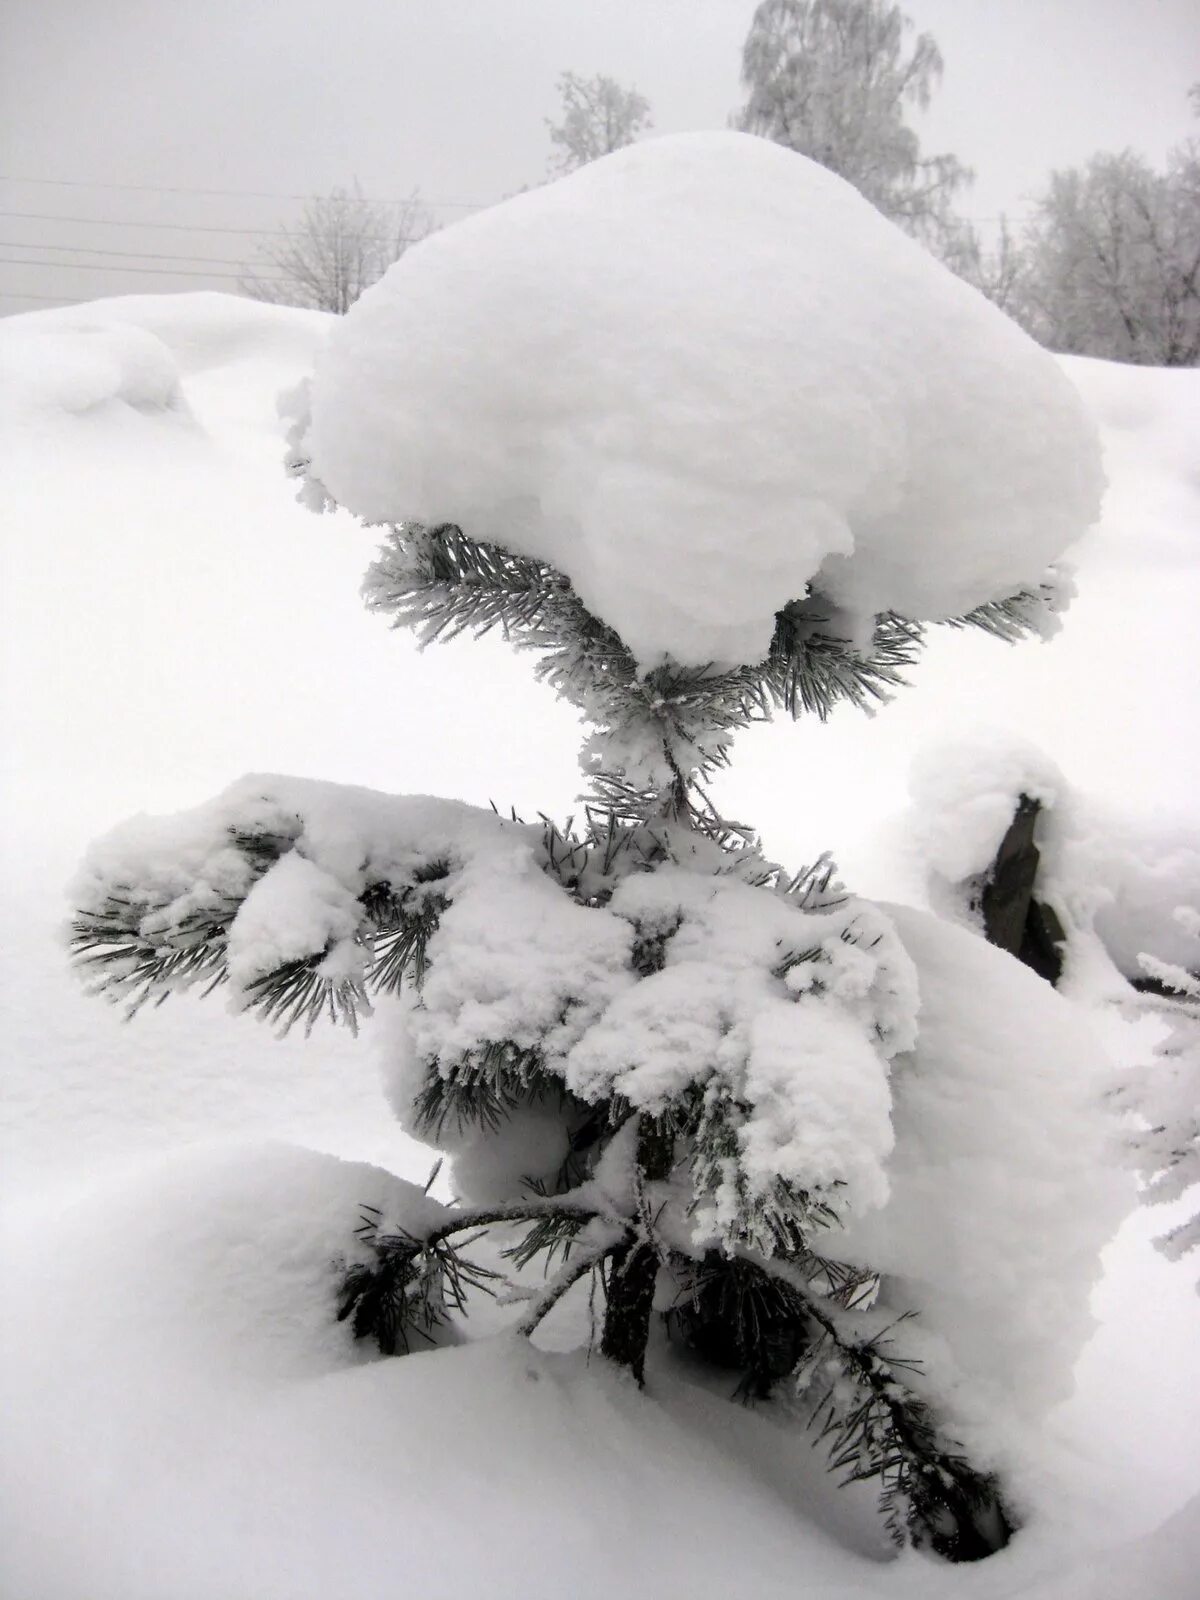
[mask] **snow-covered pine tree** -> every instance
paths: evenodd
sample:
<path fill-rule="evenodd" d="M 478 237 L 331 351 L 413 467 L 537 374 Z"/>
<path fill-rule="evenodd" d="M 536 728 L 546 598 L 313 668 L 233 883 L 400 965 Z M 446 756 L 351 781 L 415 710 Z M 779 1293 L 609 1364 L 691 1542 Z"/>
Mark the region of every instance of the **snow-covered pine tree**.
<path fill-rule="evenodd" d="M 132 1008 L 199 984 L 278 1024 L 356 1023 L 382 1000 L 390 1095 L 405 1127 L 451 1154 L 458 1201 L 447 1213 L 365 1219 L 373 1259 L 347 1276 L 339 1309 L 357 1333 L 399 1351 L 508 1275 L 471 1254 L 480 1232 L 503 1227 L 512 1273 L 541 1261 L 543 1286 L 508 1285 L 523 1336 L 590 1281 L 600 1351 L 643 1381 L 656 1317 L 702 1357 L 739 1371 L 744 1390 L 798 1407 L 830 1441 L 833 1465 L 851 1479 L 876 1478 L 892 1532 L 952 1559 L 977 1559 L 1006 1543 L 1016 1518 L 994 1472 L 1004 1453 L 986 1442 L 962 1390 L 995 1381 L 993 1289 L 969 1286 L 985 1313 L 960 1339 L 958 1370 L 907 1319 L 917 1305 L 886 1274 L 920 1283 L 921 1263 L 882 1237 L 869 1248 L 854 1229 L 909 1191 L 895 1162 L 901 1062 L 932 1074 L 955 1053 L 1023 1090 L 1006 1044 L 986 1045 L 992 1015 L 972 1030 L 937 991 L 918 970 L 938 937 L 843 892 L 824 858 L 793 874 L 766 859 L 750 830 L 723 817 L 709 790 L 738 730 L 763 717 L 884 699 L 920 646 L 923 617 L 957 620 L 1017 638 L 1043 620 L 1055 597 L 1036 575 L 1092 512 L 1095 469 L 1077 403 L 1044 355 L 821 168 L 762 142 L 727 134 L 650 142 L 431 239 L 341 323 L 295 432 L 292 465 L 310 497 L 391 525 L 364 587 L 369 606 L 426 640 L 500 628 L 589 722 L 581 821 L 529 823 L 446 800 L 383 795 L 294 779 L 249 777 L 194 813 L 129 825 L 95 847 L 79 886 L 74 946 L 91 981 Z M 1074 1106 L 1071 1074 L 1050 1085 L 1032 1023 L 1029 1078 L 1059 1102 L 1015 1107 L 1000 1135 L 1011 1160 Z M 1096 1238 L 1037 1257 L 1056 1295 L 1039 1326 L 1068 1341 Z M 1094 1213 L 1084 1129 L 1036 1201 Z M 703 361 L 663 325 L 663 304 L 695 316 Z M 969 1079 L 925 1117 L 950 1142 Z M 1010 1167 L 1000 1206 L 1020 1240 Z M 998 968 L 966 979 L 984 1007 Z M 997 506 L 1020 534 L 996 551 Z M 889 345 L 876 322 L 885 303 L 901 334 Z M 801 330 L 788 295 L 824 315 Z M 949 1222 L 937 1247 L 961 1271 Z M 713 225 L 734 208 L 744 236 Z M 951 1314 L 929 1332 L 956 1343 Z"/>

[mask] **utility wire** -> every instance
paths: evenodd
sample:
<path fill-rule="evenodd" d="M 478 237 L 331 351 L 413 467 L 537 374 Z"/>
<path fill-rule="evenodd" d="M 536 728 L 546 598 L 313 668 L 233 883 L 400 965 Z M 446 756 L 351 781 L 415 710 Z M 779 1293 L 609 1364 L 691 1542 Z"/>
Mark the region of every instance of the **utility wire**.
<path fill-rule="evenodd" d="M 94 218 L 14 211 L 0 211 L 0 218 L 32 220 L 45 220 L 91 226 L 97 225 L 126 228 L 228 234 L 250 237 L 272 238 L 285 241 L 289 234 L 289 229 L 280 227 L 269 229 L 237 228 L 221 226 L 140 221 L 127 219 Z M 369 235 L 354 235 L 373 242 L 401 242 L 407 244 L 417 243 L 425 236 Z M 304 235 L 302 227 L 290 230 L 291 234 Z"/>
<path fill-rule="evenodd" d="M 201 269 L 189 269 L 107 265 L 103 263 L 81 263 L 22 258 L 0 258 L 0 265 L 13 265 L 46 267 L 82 271 L 97 271 L 113 273 L 133 273 L 153 275 L 195 276 L 205 276 L 225 281 L 240 282 L 248 275 L 249 271 L 238 274 L 218 273 L 209 273 Z M 257 281 L 268 283 L 287 283 L 292 280 L 285 278 L 264 278 L 252 273 Z"/>
<path fill-rule="evenodd" d="M 76 254 L 98 254 L 147 261 L 167 261 L 197 265 L 229 265 L 244 267 L 246 262 L 237 258 L 214 258 L 122 250 L 105 247 L 88 247 L 64 245 L 42 241 L 33 242 L 0 240 L 0 249 L 7 248 L 37 249 L 48 248 L 54 251 Z M 71 266 L 71 262 L 62 262 L 62 266 Z M 115 264 L 113 270 L 122 270 Z"/>
<path fill-rule="evenodd" d="M 16 177 L 8 175 L 0 175 L 0 182 L 152 193 L 313 201 L 322 197 L 312 194 L 293 194 L 270 192 L 158 186 L 139 184 L 117 184 L 70 180 Z M 415 191 L 411 197 L 429 206 L 463 209 L 481 209 L 495 202 L 434 199 Z M 405 204 L 403 199 L 384 199 L 364 194 L 360 197 L 375 204 Z M 359 198 L 359 194 L 349 192 L 351 198 Z"/>

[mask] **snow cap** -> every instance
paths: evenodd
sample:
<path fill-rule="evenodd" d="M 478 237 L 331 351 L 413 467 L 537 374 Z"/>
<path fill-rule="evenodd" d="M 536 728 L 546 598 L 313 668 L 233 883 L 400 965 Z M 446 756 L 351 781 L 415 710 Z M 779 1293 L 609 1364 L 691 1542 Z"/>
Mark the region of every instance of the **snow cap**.
<path fill-rule="evenodd" d="M 860 620 L 890 608 L 913 619 L 943 619 L 1036 585 L 1047 565 L 1096 518 L 1102 480 L 1095 431 L 1072 387 L 1049 354 L 828 170 L 778 145 L 736 132 L 649 139 L 442 230 L 408 251 L 337 325 L 316 366 L 309 440 L 312 473 L 336 500 L 369 521 L 457 522 L 469 536 L 546 560 L 568 575 L 586 605 L 617 630 L 645 668 L 668 656 L 685 665 L 755 663 L 766 655 L 777 609 L 814 587 Z"/>

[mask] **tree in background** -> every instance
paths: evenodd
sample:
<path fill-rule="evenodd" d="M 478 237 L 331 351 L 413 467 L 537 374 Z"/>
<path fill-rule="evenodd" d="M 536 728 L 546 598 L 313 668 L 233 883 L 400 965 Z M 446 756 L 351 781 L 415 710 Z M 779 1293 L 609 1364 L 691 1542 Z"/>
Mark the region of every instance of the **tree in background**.
<path fill-rule="evenodd" d="M 624 89 L 613 79 L 599 74 L 586 80 L 571 72 L 564 72 L 558 79 L 558 88 L 562 103 L 562 119 L 558 124 L 546 119 L 551 141 L 558 148 L 551 165 L 553 175 L 560 176 L 633 142 L 651 126 L 651 109 L 648 101 L 634 89 Z"/>
<path fill-rule="evenodd" d="M 1061 351 L 1148 365 L 1191 366 L 1200 362 L 1200 146 L 1193 139 L 1172 152 L 1162 173 L 1132 152 L 1096 155 L 1083 167 L 1054 173 L 1026 237 L 1023 321 L 1042 342 Z"/>
<path fill-rule="evenodd" d="M 330 195 L 310 200 L 297 227 L 281 229 L 278 239 L 263 249 L 265 275 L 251 274 L 241 281 L 244 291 L 259 300 L 342 314 L 410 247 L 431 232 L 432 216 L 415 195 L 391 207 L 367 200 L 356 183 L 353 189 L 335 188 Z"/>
<path fill-rule="evenodd" d="M 972 180 L 971 171 L 951 155 L 922 156 L 918 137 L 905 120 L 911 109 L 925 110 L 942 73 L 943 61 L 933 36 L 921 32 L 907 49 L 911 20 L 889 0 L 762 0 L 754 15 L 743 51 L 742 79 L 749 98 L 734 120 L 737 127 L 783 144 L 821 163 L 853 184 L 881 212 L 953 264 L 977 251 L 968 227 L 952 213 L 952 198 Z"/>
<path fill-rule="evenodd" d="M 1029 330 L 1026 309 L 1026 259 L 1020 239 L 1013 233 L 1005 216 L 1001 215 L 995 242 L 991 247 L 985 245 L 977 230 L 968 224 L 963 224 L 954 248 L 943 257 L 956 273 L 970 283 L 1008 315 Z"/>

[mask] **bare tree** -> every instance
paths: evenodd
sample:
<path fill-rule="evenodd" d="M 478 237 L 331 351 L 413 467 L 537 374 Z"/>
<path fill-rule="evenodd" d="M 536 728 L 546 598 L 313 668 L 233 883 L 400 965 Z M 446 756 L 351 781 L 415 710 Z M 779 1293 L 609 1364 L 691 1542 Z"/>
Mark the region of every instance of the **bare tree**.
<path fill-rule="evenodd" d="M 641 133 L 652 126 L 650 103 L 634 89 L 624 89 L 614 80 L 601 74 L 586 80 L 571 72 L 563 72 L 557 84 L 562 103 L 562 121 L 556 124 L 547 119 L 551 142 L 559 148 L 550 165 L 555 176 L 563 175 L 636 140 Z"/>
<path fill-rule="evenodd" d="M 1032 332 L 1055 349 L 1142 364 L 1185 367 L 1200 364 L 1200 145 L 1191 141 L 1172 152 L 1164 172 L 1157 172 L 1133 152 L 1095 156 L 1084 168 L 1055 172 L 1027 236 L 1028 320 Z"/>
<path fill-rule="evenodd" d="M 742 81 L 749 98 L 732 120 L 742 130 L 773 139 L 823 164 L 850 182 L 880 210 L 938 253 L 953 258 L 971 253 L 969 230 L 951 212 L 952 197 L 972 180 L 972 172 L 951 155 L 922 156 L 918 137 L 905 120 L 909 110 L 927 108 L 944 66 L 933 36 L 923 32 L 910 42 L 911 20 L 890 0 L 762 0 L 754 15 L 743 51 Z"/>
<path fill-rule="evenodd" d="M 957 274 L 970 283 L 1007 314 L 1024 327 L 1028 322 L 1028 263 L 1020 241 L 1011 230 L 1006 217 L 1001 215 L 994 245 L 985 245 L 977 230 L 964 222 L 957 249 L 943 252 L 943 258 Z"/>
<path fill-rule="evenodd" d="M 355 184 L 352 190 L 337 188 L 330 195 L 309 201 L 296 227 L 281 229 L 277 240 L 262 248 L 263 270 L 243 277 L 242 289 L 257 299 L 344 314 L 365 289 L 382 277 L 387 268 L 432 229 L 431 215 L 415 194 L 391 207 L 369 201 Z"/>

